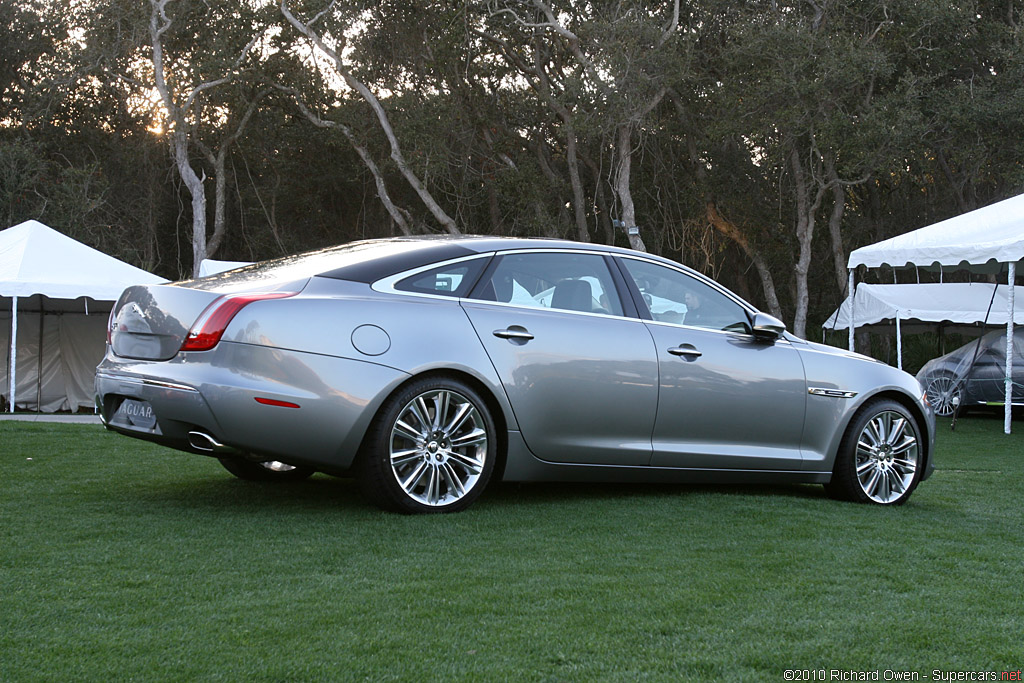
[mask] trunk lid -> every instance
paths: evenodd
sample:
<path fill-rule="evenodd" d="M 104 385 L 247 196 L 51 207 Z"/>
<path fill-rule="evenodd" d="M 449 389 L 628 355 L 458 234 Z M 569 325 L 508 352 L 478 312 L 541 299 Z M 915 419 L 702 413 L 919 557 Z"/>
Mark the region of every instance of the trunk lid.
<path fill-rule="evenodd" d="M 146 360 L 169 360 L 178 353 L 191 328 L 210 305 L 225 295 L 282 291 L 298 292 L 306 285 L 308 278 L 297 281 L 293 277 L 285 282 L 272 278 L 256 278 L 252 272 L 242 274 L 233 272 L 200 279 L 160 285 L 138 285 L 126 288 L 112 310 L 109 329 L 111 350 L 119 357 Z"/>

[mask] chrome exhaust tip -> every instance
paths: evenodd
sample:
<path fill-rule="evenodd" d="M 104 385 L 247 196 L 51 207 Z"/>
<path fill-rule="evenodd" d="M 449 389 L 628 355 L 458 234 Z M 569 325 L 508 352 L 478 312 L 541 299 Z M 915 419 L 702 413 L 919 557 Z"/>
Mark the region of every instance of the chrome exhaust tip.
<path fill-rule="evenodd" d="M 219 442 L 210 435 L 203 432 L 195 431 L 190 431 L 188 434 L 190 447 L 205 453 L 220 454 L 235 454 L 238 452 L 235 448 L 223 444 Z"/>

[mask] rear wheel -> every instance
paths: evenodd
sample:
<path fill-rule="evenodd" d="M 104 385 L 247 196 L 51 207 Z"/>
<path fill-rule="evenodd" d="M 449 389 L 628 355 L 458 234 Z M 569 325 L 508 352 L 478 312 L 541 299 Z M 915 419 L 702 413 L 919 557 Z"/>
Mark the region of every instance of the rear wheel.
<path fill-rule="evenodd" d="M 407 513 L 452 512 L 464 509 L 473 503 L 487 485 L 495 464 L 497 443 L 495 423 L 482 397 L 466 383 L 452 378 L 431 377 L 412 382 L 386 401 L 367 435 L 367 449 L 361 456 L 358 475 L 363 492 L 381 507 Z"/>
<path fill-rule="evenodd" d="M 309 468 L 292 466 L 278 461 L 270 461 L 256 462 L 238 458 L 220 458 L 219 460 L 223 467 L 238 478 L 253 481 L 275 482 L 294 481 L 305 479 L 311 476 L 315 471 Z"/>
<path fill-rule="evenodd" d="M 923 452 L 920 428 L 905 407 L 892 400 L 880 400 L 868 404 L 856 415 L 847 430 L 838 452 L 831 482 L 825 486 L 827 493 L 834 498 L 858 502 L 888 505 L 902 504 L 907 500 L 919 482 L 923 468 Z"/>

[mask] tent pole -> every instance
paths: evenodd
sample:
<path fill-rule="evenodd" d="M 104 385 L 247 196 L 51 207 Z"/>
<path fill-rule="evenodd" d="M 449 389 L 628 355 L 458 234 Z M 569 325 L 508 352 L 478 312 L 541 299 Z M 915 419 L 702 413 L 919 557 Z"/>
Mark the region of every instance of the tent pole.
<path fill-rule="evenodd" d="M 848 347 L 851 352 L 854 351 L 854 305 L 855 301 L 854 278 L 854 269 L 849 269 L 849 274 L 848 291 L 850 298 L 850 311 L 848 323 L 849 323 Z"/>
<path fill-rule="evenodd" d="M 897 365 L 898 369 L 902 370 L 902 342 L 900 324 L 900 312 L 897 308 L 895 317 L 897 349 Z"/>
<path fill-rule="evenodd" d="M 40 310 L 39 315 L 40 319 L 39 326 L 39 342 L 37 362 L 37 397 L 36 412 L 41 413 L 41 391 L 43 364 L 43 351 L 44 331 L 45 309 L 44 297 L 40 294 Z"/>
<path fill-rule="evenodd" d="M 10 356 L 9 379 L 9 413 L 15 413 L 16 358 L 17 318 L 17 310 L 18 296 L 12 296 L 12 319 Z"/>
<path fill-rule="evenodd" d="M 1006 345 L 1006 362 L 1004 418 L 1004 434 L 1011 434 L 1012 400 L 1012 390 L 1013 386 L 1012 377 L 1013 358 L 1014 316 L 1015 309 L 1014 300 L 1016 274 L 1015 270 L 1016 262 L 1010 262 L 1008 270 L 1008 315 Z"/>

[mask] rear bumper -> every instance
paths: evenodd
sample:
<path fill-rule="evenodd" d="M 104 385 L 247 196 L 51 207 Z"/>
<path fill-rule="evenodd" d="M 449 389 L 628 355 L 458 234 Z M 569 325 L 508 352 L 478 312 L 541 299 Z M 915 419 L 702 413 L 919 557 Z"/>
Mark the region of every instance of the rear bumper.
<path fill-rule="evenodd" d="M 232 450 L 329 472 L 345 472 L 351 465 L 366 430 L 384 397 L 409 375 L 386 366 L 360 361 L 223 341 L 212 351 L 183 354 L 164 362 L 123 360 L 109 353 L 97 369 L 95 388 L 101 418 L 108 429 L 191 453 L 219 456 Z M 151 430 L 113 419 L 124 398 L 145 401 L 151 406 L 157 422 Z M 189 436 L 193 431 L 202 433 L 227 450 L 210 448 L 207 440 Z M 269 399 L 286 405 L 268 405 L 255 399 Z"/>

